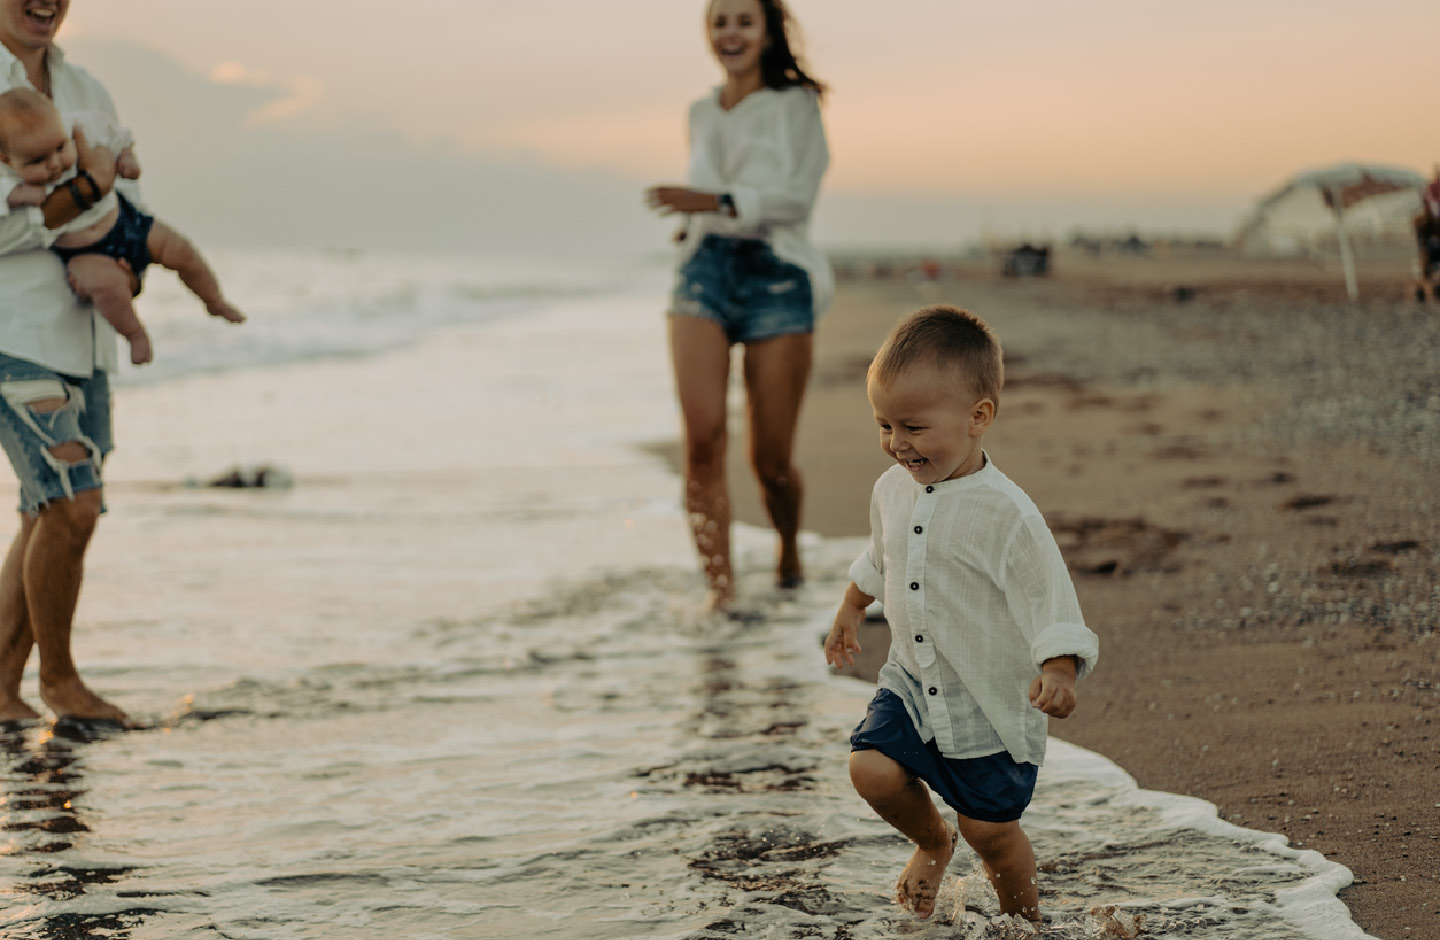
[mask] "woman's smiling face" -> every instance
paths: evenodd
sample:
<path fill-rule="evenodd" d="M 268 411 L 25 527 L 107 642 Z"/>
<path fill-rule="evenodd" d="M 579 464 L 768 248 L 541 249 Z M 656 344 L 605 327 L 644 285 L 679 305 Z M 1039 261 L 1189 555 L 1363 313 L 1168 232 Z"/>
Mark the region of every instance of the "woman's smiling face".
<path fill-rule="evenodd" d="M 767 44 L 764 10 L 759 0 L 711 0 L 707 12 L 707 29 L 712 52 L 728 75 L 738 77 L 759 71 L 761 55 Z"/>
<path fill-rule="evenodd" d="M 0 41 L 17 54 L 24 49 L 38 49 L 46 47 L 52 42 L 67 14 L 70 0 L 0 0 Z"/>

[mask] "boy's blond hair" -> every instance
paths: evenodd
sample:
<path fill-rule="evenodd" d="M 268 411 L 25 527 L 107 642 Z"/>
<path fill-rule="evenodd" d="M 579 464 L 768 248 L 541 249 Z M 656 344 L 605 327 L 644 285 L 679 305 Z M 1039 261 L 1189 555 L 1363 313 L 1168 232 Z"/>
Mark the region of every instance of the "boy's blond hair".
<path fill-rule="evenodd" d="M 985 321 L 970 312 L 948 305 L 932 305 L 914 311 L 899 322 L 886 338 L 869 367 L 868 379 L 884 386 L 907 370 L 921 364 L 955 370 L 976 398 L 988 398 L 998 407 L 999 395 L 1004 383 L 1003 351 L 999 339 Z"/>
<path fill-rule="evenodd" d="M 55 106 L 48 98 L 29 88 L 19 87 L 0 93 L 0 156 L 8 157 L 10 149 L 9 138 L 12 133 L 35 126 L 55 112 Z"/>

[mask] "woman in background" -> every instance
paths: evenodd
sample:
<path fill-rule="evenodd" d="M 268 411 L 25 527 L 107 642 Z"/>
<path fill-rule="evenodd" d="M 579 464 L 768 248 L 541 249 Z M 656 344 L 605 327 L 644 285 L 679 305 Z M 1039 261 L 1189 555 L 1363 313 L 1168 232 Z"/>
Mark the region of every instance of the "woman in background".
<path fill-rule="evenodd" d="M 724 83 L 695 102 L 689 110 L 690 165 L 687 185 L 659 185 L 646 192 L 648 205 L 665 214 L 682 213 L 681 258 L 668 316 L 672 362 L 685 429 L 686 504 L 714 611 L 728 612 L 736 595 L 730 548 L 731 513 L 725 471 L 730 346 L 743 344 L 751 462 L 759 482 L 766 510 L 779 536 L 775 584 L 785 590 L 804 582 L 797 541 L 802 503 L 801 477 L 792 460 L 799 411 L 811 368 L 814 321 L 829 300 L 834 286 L 828 263 L 809 240 L 809 220 L 830 157 L 819 108 L 824 86 L 808 74 L 792 49 L 793 19 L 781 0 L 710 0 L 705 11 L 710 50 L 722 68 Z"/>

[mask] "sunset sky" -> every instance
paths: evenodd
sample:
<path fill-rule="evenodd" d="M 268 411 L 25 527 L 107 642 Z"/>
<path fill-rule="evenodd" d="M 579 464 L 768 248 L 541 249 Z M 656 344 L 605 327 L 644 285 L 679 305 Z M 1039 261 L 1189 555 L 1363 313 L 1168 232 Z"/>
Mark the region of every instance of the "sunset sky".
<path fill-rule="evenodd" d="M 182 0 L 74 1 L 61 44 L 107 83 L 139 139 L 148 196 L 160 211 L 190 219 L 197 235 L 246 242 L 266 241 L 264 217 L 288 219 L 272 237 L 334 246 L 488 244 L 506 237 L 524 244 L 605 239 L 642 246 L 664 234 L 640 207 L 643 185 L 684 175 L 683 115 L 688 102 L 719 79 L 701 33 L 702 2 L 686 0 L 414 0 L 388 5 L 359 0 L 254 0 L 226 4 Z M 1256 198 L 1300 170 L 1346 160 L 1393 164 L 1427 172 L 1440 160 L 1434 82 L 1440 4 L 1432 0 L 1218 0 L 1186 5 L 1148 0 L 1034 0 L 1026 4 L 940 0 L 794 0 L 812 70 L 833 88 L 825 114 L 834 158 L 816 221 L 817 237 L 832 244 L 960 243 L 985 229 L 1012 234 L 1061 233 L 1079 224 L 1228 232 Z"/>

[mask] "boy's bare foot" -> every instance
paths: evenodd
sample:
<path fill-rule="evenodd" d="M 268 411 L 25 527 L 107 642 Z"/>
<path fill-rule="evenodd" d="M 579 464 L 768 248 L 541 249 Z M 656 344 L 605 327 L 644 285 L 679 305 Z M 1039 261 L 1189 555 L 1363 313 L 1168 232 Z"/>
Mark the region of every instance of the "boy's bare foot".
<path fill-rule="evenodd" d="M 958 830 L 946 823 L 949 840 L 941 849 L 928 851 L 917 846 L 916 850 L 897 883 L 896 901 L 903 907 L 912 911 L 921 918 L 928 918 L 934 911 L 937 896 L 947 867 L 954 853 L 958 840 Z"/>
<path fill-rule="evenodd" d="M 39 712 L 21 699 L 10 695 L 0 696 L 0 722 L 22 722 L 38 720 L 41 716 Z"/>
<path fill-rule="evenodd" d="M 133 724 L 125 712 L 96 695 L 78 678 L 49 686 L 42 683 L 41 697 L 57 718 L 64 718 L 115 722 L 124 727 L 129 727 Z"/>
<path fill-rule="evenodd" d="M 240 323 L 245 322 L 246 318 L 244 314 L 226 301 L 207 307 L 208 313 L 212 316 L 219 317 L 233 323 Z"/>
<path fill-rule="evenodd" d="M 141 365 L 151 362 L 153 358 L 153 349 L 147 332 L 142 329 L 125 337 L 130 346 L 131 360 L 132 364 Z"/>

